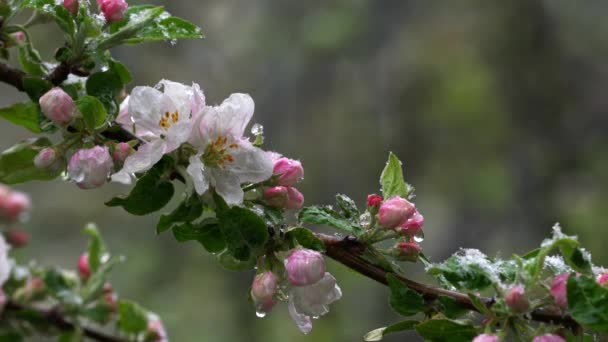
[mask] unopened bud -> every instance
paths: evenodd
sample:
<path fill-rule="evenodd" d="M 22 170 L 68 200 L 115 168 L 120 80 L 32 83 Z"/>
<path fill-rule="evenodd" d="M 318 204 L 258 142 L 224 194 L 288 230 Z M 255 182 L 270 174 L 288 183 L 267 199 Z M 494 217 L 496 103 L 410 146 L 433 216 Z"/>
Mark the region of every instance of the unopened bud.
<path fill-rule="evenodd" d="M 510 289 L 505 297 L 505 301 L 507 305 L 513 312 L 520 313 L 526 312 L 530 308 L 530 304 L 528 299 L 525 294 L 525 290 L 523 286 L 517 285 Z"/>
<path fill-rule="evenodd" d="M 383 200 L 383 197 L 379 195 L 375 194 L 371 194 L 367 196 L 367 206 L 371 208 L 372 207 L 376 207 L 380 206 Z"/>
<path fill-rule="evenodd" d="M 269 206 L 277 208 L 294 209 L 298 209 L 302 207 L 304 200 L 304 196 L 296 189 L 292 187 L 278 186 L 267 188 L 264 192 L 264 198 Z"/>
<path fill-rule="evenodd" d="M 290 159 L 285 157 L 281 157 L 275 161 L 273 170 L 273 174 L 278 176 L 277 183 L 278 185 L 287 186 L 293 186 L 304 178 L 304 171 L 301 162 L 296 160 Z"/>
<path fill-rule="evenodd" d="M 13 229 L 13 230 L 8 231 L 5 236 L 6 237 L 6 241 L 12 246 L 16 248 L 21 248 L 27 245 L 29 241 L 29 235 L 25 231 Z"/>
<path fill-rule="evenodd" d="M 500 341 L 498 337 L 498 336 L 490 334 L 482 334 L 475 337 L 472 342 L 498 342 Z"/>
<path fill-rule="evenodd" d="M 567 285 L 568 279 L 570 275 L 569 273 L 564 273 L 555 277 L 552 281 L 550 292 L 554 299 L 556 305 L 563 309 L 566 309 L 568 305 L 567 298 Z"/>
<path fill-rule="evenodd" d="M 21 45 L 25 43 L 26 41 L 26 37 L 24 32 L 20 31 L 11 34 L 11 38 L 19 45 Z"/>
<path fill-rule="evenodd" d="M 295 286 L 304 286 L 313 284 L 322 279 L 325 274 L 325 261 L 321 253 L 307 249 L 293 249 L 285 261 L 285 266 L 288 276 L 289 283 Z"/>
<path fill-rule="evenodd" d="M 403 224 L 414 214 L 415 210 L 415 205 L 403 198 L 397 196 L 390 199 L 384 202 L 381 206 L 379 210 L 379 223 L 384 227 L 388 229 L 392 229 Z"/>
<path fill-rule="evenodd" d="M 97 2 L 107 22 L 114 22 L 122 20 L 126 11 L 128 7 L 128 3 L 124 0 L 98 0 Z"/>
<path fill-rule="evenodd" d="M 276 276 L 271 271 L 267 271 L 256 275 L 253 281 L 251 289 L 251 296 L 255 303 L 256 307 L 256 311 L 266 313 L 270 311 L 275 304 L 274 295 L 276 292 L 278 285 L 278 280 Z"/>
<path fill-rule="evenodd" d="M 70 122 L 75 117 L 79 116 L 79 113 L 73 100 L 68 94 L 59 87 L 55 87 L 43 95 L 39 100 L 41 110 L 46 117 L 56 123 L 64 125 Z"/>
<path fill-rule="evenodd" d="M 148 328 L 146 341 L 161 342 L 168 342 L 167 334 L 163 324 L 159 317 L 155 315 L 151 315 L 148 319 Z"/>
<path fill-rule="evenodd" d="M 29 196 L 24 193 L 17 191 L 13 191 L 10 190 L 6 191 L 0 191 L 0 218 L 9 221 L 16 221 L 22 218 L 25 213 L 30 209 L 31 203 Z"/>
<path fill-rule="evenodd" d="M 303 205 L 304 201 L 304 197 L 302 193 L 295 188 L 293 187 L 288 187 L 287 192 L 287 199 L 286 208 L 289 209 L 300 209 Z"/>
<path fill-rule="evenodd" d="M 128 156 L 132 154 L 133 150 L 129 144 L 124 142 L 122 142 L 115 145 L 112 154 L 112 158 L 114 162 L 118 164 L 122 164 Z"/>
<path fill-rule="evenodd" d="M 533 340 L 533 342 L 566 342 L 566 340 L 562 337 L 558 335 L 552 334 L 544 334 L 546 335 L 536 336 Z"/>
<path fill-rule="evenodd" d="M 63 159 L 58 156 L 57 152 L 54 148 L 48 147 L 42 149 L 36 156 L 34 159 L 34 165 L 38 168 L 47 170 L 51 172 L 56 172 L 65 166 Z"/>
<path fill-rule="evenodd" d="M 416 210 L 411 217 L 407 219 L 405 223 L 399 226 L 398 231 L 406 235 L 410 236 L 414 236 L 418 234 L 421 230 L 424 223 L 424 217 Z"/>
<path fill-rule="evenodd" d="M 78 14 L 79 6 L 79 0 L 64 0 L 63 3 L 63 5 L 68 11 L 72 16 L 76 16 Z"/>
<path fill-rule="evenodd" d="M 597 282 L 602 286 L 608 286 L 608 273 L 602 273 L 604 274 L 600 274 L 597 278 Z"/>
<path fill-rule="evenodd" d="M 78 269 L 80 277 L 85 280 L 89 278 L 91 274 L 90 266 L 88 260 L 88 254 L 86 253 L 82 253 L 84 254 L 81 254 L 78 260 Z"/>
<path fill-rule="evenodd" d="M 399 242 L 395 247 L 395 258 L 398 260 L 405 261 L 416 262 L 418 258 L 421 251 L 421 248 L 419 244 L 413 241 L 408 242 Z"/>
<path fill-rule="evenodd" d="M 68 166 L 68 173 L 71 179 L 82 189 L 90 189 L 102 186 L 106 181 L 113 168 L 113 162 L 107 147 L 96 146 L 90 149 L 82 149 L 77 151 L 70 159 Z"/>

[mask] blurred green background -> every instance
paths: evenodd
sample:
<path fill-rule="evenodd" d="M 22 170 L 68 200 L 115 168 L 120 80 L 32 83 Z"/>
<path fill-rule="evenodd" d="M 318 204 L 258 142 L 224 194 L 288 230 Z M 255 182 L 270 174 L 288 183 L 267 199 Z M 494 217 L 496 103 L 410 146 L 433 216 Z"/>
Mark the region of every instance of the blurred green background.
<path fill-rule="evenodd" d="M 538 245 L 554 223 L 560 221 L 569 234 L 578 234 L 599 264 L 608 264 L 608 251 L 605 247 L 608 197 L 608 95 L 608 23 L 605 19 L 608 3 L 599 0 L 580 2 L 563 0 L 455 1 L 362 0 L 338 1 L 222 0 L 204 1 L 152 1 L 165 6 L 171 12 L 203 26 L 207 40 L 123 47 L 113 53 L 132 69 L 136 85 L 152 85 L 162 78 L 202 84 L 210 104 L 218 103 L 232 92 L 248 92 L 256 101 L 255 121 L 265 125 L 267 147 L 303 161 L 307 177 L 300 187 L 308 204 L 333 202 L 334 193 L 345 193 L 363 204 L 366 194 L 379 191 L 377 178 L 390 150 L 403 159 L 407 180 L 417 186 L 417 205 L 426 217 L 424 252 L 438 262 L 460 247 L 477 247 L 494 256 L 521 253 Z M 35 210 L 27 229 L 35 236 L 30 246 L 16 255 L 23 260 L 33 257 L 44 263 L 73 267 L 86 242 L 80 230 L 90 220 L 98 223 L 111 249 L 129 258 L 111 277 L 120 295 L 140 301 L 163 317 L 172 341 L 359 341 L 365 332 L 398 320 L 387 304 L 387 289 L 332 262 L 328 267 L 337 277 L 345 294 L 328 315 L 315 322 L 311 335 L 303 336 L 288 317 L 286 306 L 281 304 L 265 319 L 258 319 L 246 297 L 252 274 L 226 272 L 196 243 L 178 244 L 169 234 L 155 236 L 156 215 L 135 218 L 116 208 L 104 208 L 103 201 L 129 189 L 115 184 L 86 192 L 60 180 L 17 186 L 33 195 Z M 48 26 L 34 29 L 34 40 L 49 59 L 60 35 Z M 31 134 L 7 123 L 0 126 L 0 147 L 4 149 Z M 6 105 L 26 97 L 0 84 L 0 105 Z M 420 266 L 407 267 L 414 279 L 425 279 Z M 417 340 L 404 334 L 386 340 L 390 341 Z"/>

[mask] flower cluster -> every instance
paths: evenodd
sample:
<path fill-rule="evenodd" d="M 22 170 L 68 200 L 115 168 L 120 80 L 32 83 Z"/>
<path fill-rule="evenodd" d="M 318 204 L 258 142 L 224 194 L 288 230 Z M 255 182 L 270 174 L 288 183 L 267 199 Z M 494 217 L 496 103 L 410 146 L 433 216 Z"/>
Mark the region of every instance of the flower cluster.
<path fill-rule="evenodd" d="M 106 21 L 110 23 L 122 20 L 128 7 L 128 3 L 124 0 L 97 0 L 97 3 L 101 12 L 106 20 Z M 80 6 L 80 0 L 63 0 L 63 5 L 68 11 L 71 15 L 76 16 L 78 13 Z"/>
<path fill-rule="evenodd" d="M 289 314 L 302 332 L 309 333 L 312 328 L 312 319 L 317 318 L 329 312 L 329 304 L 341 298 L 341 291 L 334 277 L 326 270 L 324 258 L 319 252 L 302 248 L 297 248 L 288 252 L 284 260 L 284 272 L 278 273 L 268 270 L 262 271 L 255 276 L 251 288 L 251 296 L 255 304 L 258 316 L 263 316 L 271 310 L 278 300 L 288 300 Z"/>

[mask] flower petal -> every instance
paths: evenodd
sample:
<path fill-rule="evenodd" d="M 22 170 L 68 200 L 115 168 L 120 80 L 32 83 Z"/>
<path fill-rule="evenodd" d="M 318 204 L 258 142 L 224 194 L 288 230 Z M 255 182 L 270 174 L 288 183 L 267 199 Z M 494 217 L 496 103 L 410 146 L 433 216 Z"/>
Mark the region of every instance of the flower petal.
<path fill-rule="evenodd" d="M 161 103 L 163 95 L 159 90 L 149 87 L 142 86 L 133 88 L 129 101 L 129 112 L 136 126 L 153 133 L 157 136 L 159 136 L 164 133 L 164 130 L 158 125 L 161 118 L 162 102 Z"/>
<path fill-rule="evenodd" d="M 179 147 L 183 143 L 187 141 L 191 134 L 193 125 L 191 119 L 181 120 L 171 126 L 168 130 L 166 135 L 167 145 L 167 149 L 165 153 L 171 152 Z"/>
<path fill-rule="evenodd" d="M 235 160 L 227 165 L 230 171 L 239 177 L 240 183 L 250 182 L 255 183 L 261 182 L 269 179 L 273 173 L 273 162 L 271 154 L 261 149 L 254 146 L 247 139 L 242 139 L 237 142 L 238 147 L 229 151 L 234 159 Z"/>
<path fill-rule="evenodd" d="M 214 168 L 210 168 L 207 174 L 211 177 L 210 181 L 219 195 L 230 205 L 239 204 L 243 202 L 244 193 L 240 185 L 240 182 L 238 176 L 226 170 Z"/>
<path fill-rule="evenodd" d="M 240 139 L 243 135 L 246 127 L 253 115 L 254 107 L 254 103 L 250 96 L 246 94 L 233 94 L 219 106 L 215 107 L 209 107 L 204 111 L 203 116 L 199 122 L 197 128 L 199 131 L 198 133 L 205 141 L 194 139 L 193 144 L 197 146 L 205 145 L 207 141 L 212 140 L 220 136 L 231 137 L 235 139 Z"/>
<path fill-rule="evenodd" d="M 193 83 L 192 86 L 192 91 L 193 93 L 191 110 L 192 112 L 192 117 L 193 119 L 200 115 L 204 108 L 206 103 L 205 102 L 205 96 L 199 85 L 197 83 Z"/>
<path fill-rule="evenodd" d="M 209 187 L 209 182 L 205 174 L 205 168 L 200 158 L 201 156 L 200 154 L 189 157 L 189 165 L 187 169 L 188 174 L 191 176 L 196 192 L 200 195 L 204 194 L 208 189 Z"/>
<path fill-rule="evenodd" d="M 293 300 L 290 300 L 288 305 L 289 313 L 291 317 L 294 321 L 298 327 L 304 334 L 308 334 L 312 329 L 312 322 L 311 317 L 303 314 L 298 313 L 294 304 Z"/>
<path fill-rule="evenodd" d="M 181 118 L 189 118 L 191 113 L 193 91 L 191 87 L 180 83 L 167 80 L 162 80 L 158 83 L 163 86 L 163 103 L 162 114 L 166 111 L 172 113 L 176 111 L 179 113 Z"/>
<path fill-rule="evenodd" d="M 165 140 L 158 139 L 140 146 L 137 151 L 126 159 L 124 163 L 123 169 L 111 176 L 113 181 L 125 184 L 131 184 L 132 178 L 131 174 L 147 171 L 161 159 L 165 152 L 166 144 Z"/>
<path fill-rule="evenodd" d="M 291 291 L 291 298 L 298 312 L 304 314 L 315 317 L 321 316 L 329 312 L 329 308 L 328 305 L 342 297 L 341 288 L 337 285 L 336 280 L 329 272 L 326 272 L 323 278 L 314 284 L 306 286 L 294 286 Z"/>

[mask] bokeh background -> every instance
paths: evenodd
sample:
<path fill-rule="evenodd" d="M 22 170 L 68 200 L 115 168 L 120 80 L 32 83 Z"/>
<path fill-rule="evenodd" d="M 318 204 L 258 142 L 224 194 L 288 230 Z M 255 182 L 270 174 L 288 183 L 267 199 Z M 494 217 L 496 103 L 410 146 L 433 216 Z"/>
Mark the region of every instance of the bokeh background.
<path fill-rule="evenodd" d="M 202 84 L 209 103 L 218 103 L 232 92 L 249 92 L 256 101 L 255 121 L 265 125 L 267 147 L 303 161 L 307 176 L 301 187 L 308 203 L 332 204 L 334 193 L 344 193 L 364 204 L 365 195 L 379 191 L 378 176 L 390 150 L 403 159 L 407 180 L 417 186 L 417 204 L 426 218 L 424 250 L 434 260 L 442 260 L 460 247 L 479 247 L 491 255 L 522 253 L 537 246 L 559 220 L 568 233 L 579 235 L 599 264 L 608 264 L 607 236 L 608 204 L 608 96 L 608 21 L 604 20 L 608 9 L 606 1 L 530 0 L 482 1 L 345 0 L 341 1 L 222 0 L 200 1 L 176 0 L 151 2 L 164 5 L 169 11 L 201 25 L 208 36 L 205 40 L 152 44 L 115 49 L 115 55 L 131 68 L 136 85 L 152 85 L 162 78 Z M 263 319 L 258 319 L 246 297 L 252 274 L 226 272 L 196 243 L 178 244 L 169 234 L 155 236 L 156 215 L 133 217 L 116 208 L 104 208 L 103 201 L 129 189 L 115 184 L 86 192 L 59 180 L 47 183 L 32 183 L 17 187 L 33 194 L 35 210 L 27 229 L 35 236 L 30 246 L 16 255 L 24 260 L 33 257 L 43 263 L 73 267 L 86 241 L 80 230 L 90 220 L 98 223 L 111 249 L 129 258 L 111 277 L 121 296 L 141 301 L 163 317 L 173 341 L 359 341 L 365 332 L 398 320 L 387 304 L 387 289 L 332 262 L 328 267 L 336 275 L 345 294 L 328 315 L 315 322 L 311 335 L 303 336 L 289 318 L 284 304 Z M 61 36 L 47 26 L 34 31 L 34 40 L 48 58 Z M 0 127 L 0 146 L 3 150 L 29 133 L 6 123 Z M 0 105 L 7 105 L 25 97 L 8 87 L 0 84 Z M 420 266 L 407 267 L 413 278 L 425 279 Z M 388 341 L 417 340 L 401 334 Z"/>

